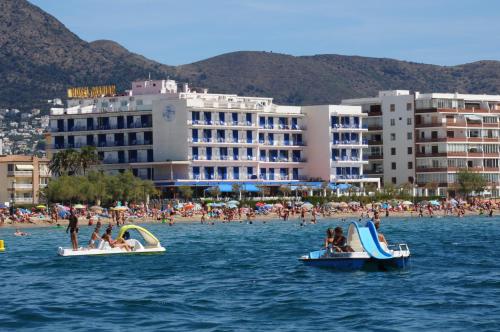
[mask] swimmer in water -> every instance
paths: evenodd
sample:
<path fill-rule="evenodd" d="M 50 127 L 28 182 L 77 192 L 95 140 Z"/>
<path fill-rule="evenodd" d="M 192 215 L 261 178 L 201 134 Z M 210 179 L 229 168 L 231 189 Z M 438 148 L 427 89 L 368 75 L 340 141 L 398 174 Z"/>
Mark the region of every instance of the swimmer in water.
<path fill-rule="evenodd" d="M 28 236 L 29 234 L 25 232 L 23 232 L 18 229 L 17 228 L 14 234 L 14 236 Z"/>

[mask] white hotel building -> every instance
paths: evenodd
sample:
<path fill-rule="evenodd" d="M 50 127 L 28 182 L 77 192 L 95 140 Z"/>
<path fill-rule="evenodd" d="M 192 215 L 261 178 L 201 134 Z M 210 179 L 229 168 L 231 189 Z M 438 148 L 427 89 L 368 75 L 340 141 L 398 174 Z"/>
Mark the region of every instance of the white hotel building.
<path fill-rule="evenodd" d="M 368 132 L 363 122 L 366 117 L 359 106 L 332 105 L 310 106 L 283 106 L 274 104 L 272 98 L 247 97 L 191 91 L 186 83 L 180 93 L 177 89 L 177 82 L 170 80 L 132 82 L 132 88 L 123 95 L 88 99 L 70 99 L 66 109 L 51 109 L 49 143 L 49 154 L 64 149 L 95 145 L 102 162 L 99 166 L 103 170 L 114 172 L 131 169 L 135 175 L 154 181 L 159 188 L 184 185 L 207 186 L 238 183 L 250 186 L 258 184 L 270 186 L 289 185 L 317 185 L 325 181 L 337 185 L 363 187 L 368 181 L 380 185 L 380 179 L 365 177 L 362 166 L 368 163 L 363 155 L 363 148 L 368 148 L 362 134 Z"/>

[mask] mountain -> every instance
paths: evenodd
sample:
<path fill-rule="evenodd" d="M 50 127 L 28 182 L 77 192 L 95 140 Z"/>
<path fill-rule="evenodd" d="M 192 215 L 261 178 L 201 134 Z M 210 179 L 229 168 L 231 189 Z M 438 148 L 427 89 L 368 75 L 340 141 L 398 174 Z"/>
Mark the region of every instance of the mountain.
<path fill-rule="evenodd" d="M 296 104 L 338 103 L 342 98 L 373 96 L 380 90 L 391 89 L 406 89 L 424 92 L 436 91 L 441 92 L 500 93 L 500 61 L 483 61 L 456 66 L 439 66 L 388 59 L 335 55 L 294 56 L 265 52 L 233 52 L 190 64 L 175 67 L 162 64 L 130 52 L 115 42 L 102 40 L 89 43 L 80 39 L 55 18 L 25 0 L 0 0 L 0 108 L 13 107 L 24 109 L 44 106 L 47 99 L 65 96 L 66 88 L 73 86 L 111 84 L 116 84 L 119 90 L 128 89 L 132 80 L 145 78 L 149 74 L 154 78 L 164 78 L 168 76 L 179 81 L 186 81 L 197 87 L 208 87 L 211 92 L 232 93 L 273 97 L 277 103 Z"/>

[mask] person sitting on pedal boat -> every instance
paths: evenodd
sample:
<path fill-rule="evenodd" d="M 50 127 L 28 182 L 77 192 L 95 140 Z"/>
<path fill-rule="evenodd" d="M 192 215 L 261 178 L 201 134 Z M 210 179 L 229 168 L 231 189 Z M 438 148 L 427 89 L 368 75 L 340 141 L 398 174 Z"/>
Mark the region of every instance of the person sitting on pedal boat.
<path fill-rule="evenodd" d="M 128 251 L 131 251 L 131 247 L 121 238 L 116 238 L 118 239 L 114 240 L 111 238 L 111 230 L 109 227 L 106 231 L 106 233 L 102 236 L 102 240 L 103 240 L 109 243 L 112 248 L 123 248 Z"/>

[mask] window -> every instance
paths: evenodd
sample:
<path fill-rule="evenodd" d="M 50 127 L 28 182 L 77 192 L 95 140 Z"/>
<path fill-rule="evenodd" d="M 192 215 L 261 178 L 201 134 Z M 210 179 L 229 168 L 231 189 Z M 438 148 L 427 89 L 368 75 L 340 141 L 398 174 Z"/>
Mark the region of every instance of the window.
<path fill-rule="evenodd" d="M 392 170 L 396 170 L 396 162 L 392 162 L 391 164 L 391 168 Z"/>
<path fill-rule="evenodd" d="M 390 104 L 390 112 L 395 112 L 395 104 Z"/>
<path fill-rule="evenodd" d="M 7 168 L 8 172 L 13 172 L 14 170 L 14 164 L 8 164 Z"/>
<path fill-rule="evenodd" d="M 407 118 L 407 125 L 412 125 L 412 118 Z"/>
<path fill-rule="evenodd" d="M 391 133 L 390 135 L 390 139 L 391 141 L 395 141 L 396 139 L 396 134 L 395 133 Z"/>
<path fill-rule="evenodd" d="M 390 119 L 390 124 L 391 126 L 395 126 L 395 119 Z"/>
<path fill-rule="evenodd" d="M 391 180 L 392 183 L 395 184 L 397 183 L 397 181 L 396 177 L 392 177 Z"/>
<path fill-rule="evenodd" d="M 412 147 L 408 147 L 407 149 L 407 153 L 408 155 L 412 155 L 413 152 L 412 149 L 413 151 Z"/>
<path fill-rule="evenodd" d="M 408 140 L 412 140 L 412 132 L 408 132 L 407 134 L 407 138 Z"/>
<path fill-rule="evenodd" d="M 413 169 L 413 162 L 408 162 L 408 168 L 409 170 Z"/>
<path fill-rule="evenodd" d="M 409 178 L 408 176 L 408 182 L 412 184 L 414 183 L 414 179 L 411 175 Z"/>
<path fill-rule="evenodd" d="M 407 111 L 411 111 L 412 109 L 412 103 L 407 103 L 406 107 Z"/>
<path fill-rule="evenodd" d="M 391 155 L 396 155 L 396 148 L 392 147 L 394 148 L 391 148 Z"/>

